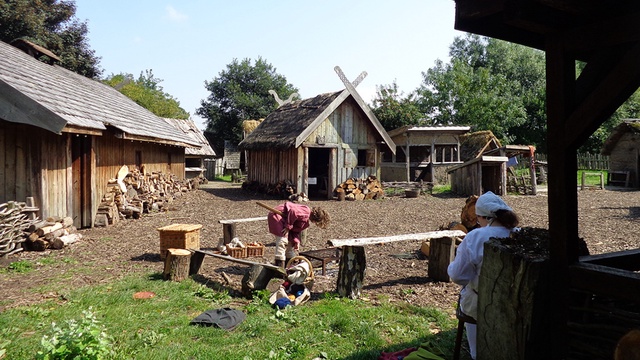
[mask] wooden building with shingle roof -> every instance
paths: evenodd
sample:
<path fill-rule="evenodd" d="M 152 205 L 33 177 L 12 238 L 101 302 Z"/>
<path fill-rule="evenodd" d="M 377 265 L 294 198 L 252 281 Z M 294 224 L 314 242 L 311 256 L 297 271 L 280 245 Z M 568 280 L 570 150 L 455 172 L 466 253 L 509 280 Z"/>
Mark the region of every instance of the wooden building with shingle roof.
<path fill-rule="evenodd" d="M 365 178 L 369 176 L 380 176 L 381 151 L 389 151 L 395 153 L 395 145 L 371 110 L 362 99 L 351 83 L 346 84 L 346 89 L 337 92 L 321 94 L 311 98 L 285 103 L 265 118 L 238 146 L 246 152 L 247 170 L 246 182 L 255 182 L 262 185 L 273 185 L 286 180 L 296 185 L 296 192 L 304 192 L 310 196 L 330 198 L 337 185 L 350 178 Z"/>
<path fill-rule="evenodd" d="M 138 167 L 144 165 L 147 172 L 171 173 L 183 178 L 185 147 L 200 147 L 197 142 L 180 132 L 163 120 L 109 86 L 74 73 L 57 65 L 42 62 L 14 46 L 0 42 L 0 203 L 13 200 L 25 201 L 26 197 L 33 197 L 43 219 L 52 216 L 71 216 L 76 227 L 89 227 L 93 225 L 99 204 L 108 187 L 108 180 L 116 177 L 121 166 Z"/>
<path fill-rule="evenodd" d="M 184 178 L 189 179 L 199 177 L 204 177 L 205 168 L 204 163 L 204 158 L 213 158 L 217 157 L 215 152 L 201 130 L 200 130 L 192 119 L 183 119 L 165 118 L 163 119 L 201 146 L 199 148 L 189 147 L 185 148 L 185 169 Z"/>
<path fill-rule="evenodd" d="M 614 176 L 619 176 L 622 183 L 636 188 L 640 188 L 640 119 L 627 119 L 618 125 L 612 132 L 603 145 L 601 154 L 609 156 L 609 183 Z"/>

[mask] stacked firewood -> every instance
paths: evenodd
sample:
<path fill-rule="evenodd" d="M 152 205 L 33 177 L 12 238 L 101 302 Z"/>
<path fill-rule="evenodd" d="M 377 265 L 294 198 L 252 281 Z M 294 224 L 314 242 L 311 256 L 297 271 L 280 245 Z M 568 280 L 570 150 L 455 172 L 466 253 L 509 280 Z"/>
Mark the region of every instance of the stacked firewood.
<path fill-rule="evenodd" d="M 61 217 L 50 217 L 45 220 L 38 220 L 31 223 L 26 230 L 27 234 L 25 244 L 26 250 L 43 251 L 47 249 L 54 249 L 58 250 L 68 245 L 76 242 L 82 238 L 82 234 L 78 233 L 76 228 L 73 224 L 73 219 L 70 217 L 59 218 Z"/>
<path fill-rule="evenodd" d="M 292 195 L 296 194 L 296 185 L 292 181 L 288 180 L 282 180 L 275 184 L 262 184 L 256 181 L 246 181 L 242 183 L 242 190 L 265 194 L 273 196 L 284 199 L 289 199 Z"/>
<path fill-rule="evenodd" d="M 24 211 L 29 209 L 26 203 L 13 201 L 0 204 L 0 256 L 7 256 L 22 250 L 22 243 L 26 240 L 25 235 L 25 230 L 35 221 L 34 218 L 29 216 L 29 211 Z"/>
<path fill-rule="evenodd" d="M 129 170 L 128 166 L 123 166 L 118 173 L 116 178 L 108 180 L 108 191 L 104 194 L 96 216 L 95 226 L 107 226 L 121 219 L 133 218 L 137 219 L 144 213 L 166 210 L 168 204 L 184 193 L 198 188 L 198 179 L 179 180 L 175 175 L 154 172 L 147 174 L 144 170 L 135 169 Z"/>
<path fill-rule="evenodd" d="M 352 200 L 359 200 L 378 199 L 384 197 L 384 190 L 382 184 L 376 177 L 371 175 L 366 178 L 366 179 L 350 178 L 336 187 L 335 192 L 339 199 Z"/>

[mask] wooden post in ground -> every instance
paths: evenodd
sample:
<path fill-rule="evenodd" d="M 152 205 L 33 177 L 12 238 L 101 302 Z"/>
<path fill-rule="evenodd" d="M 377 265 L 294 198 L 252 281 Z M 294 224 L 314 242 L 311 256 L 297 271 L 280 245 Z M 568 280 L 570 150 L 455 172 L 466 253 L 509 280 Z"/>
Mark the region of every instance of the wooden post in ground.
<path fill-rule="evenodd" d="M 167 254 L 165 261 L 163 275 L 164 280 L 181 281 L 185 279 L 189 276 L 191 253 L 189 250 L 183 249 L 175 249 L 171 248 L 167 250 Z"/>
<path fill-rule="evenodd" d="M 281 277 L 283 275 L 267 267 L 257 264 L 255 264 L 246 272 L 242 280 L 242 294 L 246 297 L 250 298 L 254 290 L 260 290 L 265 289 L 271 280 L 275 277 Z"/>
<path fill-rule="evenodd" d="M 340 296 L 355 299 L 359 298 L 360 296 L 366 269 L 366 265 L 365 250 L 363 246 L 343 246 L 341 259 L 339 265 L 339 269 L 337 283 L 337 292 Z"/>
<path fill-rule="evenodd" d="M 449 237 L 444 237 L 440 238 L 435 238 L 430 240 L 430 249 L 428 267 L 428 276 L 435 281 L 450 282 L 450 278 L 447 270 L 449 265 L 453 260 L 455 256 L 455 247 L 456 243 L 455 238 Z"/>
<path fill-rule="evenodd" d="M 225 245 L 229 244 L 234 237 L 236 237 L 236 223 L 223 223 L 223 233 L 224 245 Z"/>

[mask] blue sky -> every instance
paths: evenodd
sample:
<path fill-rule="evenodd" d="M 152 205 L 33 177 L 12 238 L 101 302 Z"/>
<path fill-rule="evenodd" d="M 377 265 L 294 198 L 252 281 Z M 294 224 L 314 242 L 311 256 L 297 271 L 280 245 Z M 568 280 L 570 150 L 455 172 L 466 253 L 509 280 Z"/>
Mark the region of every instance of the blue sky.
<path fill-rule="evenodd" d="M 356 90 L 370 103 L 377 86 L 391 84 L 394 80 L 405 94 L 414 90 L 422 83 L 421 73 L 432 67 L 437 59 L 448 61 L 448 49 L 454 38 L 464 34 L 454 30 L 455 4 L 453 0 L 341 1 L 335 0 L 319 1 L 219 0 L 187 0 L 171 2 L 152 0 L 76 0 L 77 18 L 88 23 L 90 46 L 101 59 L 104 75 L 130 73 L 136 77 L 145 70 L 151 69 L 165 91 L 175 97 L 200 127 L 204 129 L 203 120 L 195 115 L 195 111 L 209 94 L 203 82 L 213 80 L 235 59 L 264 59 L 298 89 L 303 99 L 323 93 L 341 90 L 344 86 L 334 71 L 334 66 L 339 65 L 351 81 L 364 71 L 369 74 Z"/>

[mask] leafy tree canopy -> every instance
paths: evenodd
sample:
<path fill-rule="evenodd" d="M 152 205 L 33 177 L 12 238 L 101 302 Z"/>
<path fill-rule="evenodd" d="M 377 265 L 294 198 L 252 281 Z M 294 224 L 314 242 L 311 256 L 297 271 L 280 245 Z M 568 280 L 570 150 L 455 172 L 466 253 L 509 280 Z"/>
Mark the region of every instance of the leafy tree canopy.
<path fill-rule="evenodd" d="M 373 100 L 373 111 L 376 116 L 384 128 L 388 131 L 407 125 L 415 125 L 420 124 L 423 115 L 418 108 L 414 99 L 415 94 L 410 94 L 405 97 L 403 93 L 399 91 L 397 84 L 395 81 L 390 85 L 384 85 L 376 86 L 376 96 Z"/>
<path fill-rule="evenodd" d="M 277 73 L 275 68 L 264 59 L 259 58 L 254 62 L 247 58 L 240 61 L 235 59 L 211 81 L 205 81 L 205 87 L 211 93 L 206 99 L 201 101 L 201 107 L 196 110 L 197 114 L 206 119 L 207 127 L 206 131 L 214 141 L 215 149 L 223 149 L 225 139 L 236 143 L 240 142 L 243 136 L 242 121 L 264 118 L 278 107 L 277 103 L 268 91 L 274 89 L 281 99 L 287 98 L 293 93 L 298 91 L 293 85 L 289 84 L 284 76 Z"/>
<path fill-rule="evenodd" d="M 131 74 L 126 74 L 110 75 L 104 82 L 117 90 L 134 101 L 141 106 L 147 109 L 156 115 L 161 117 L 179 119 L 188 119 L 190 114 L 182 108 L 177 100 L 169 94 L 165 93 L 159 83 L 164 80 L 154 77 L 152 70 L 146 70 L 146 72 L 141 72 L 140 76 L 135 80 Z"/>
<path fill-rule="evenodd" d="M 545 83 L 544 54 L 540 51 L 499 40 L 469 34 L 463 38 L 457 36 L 450 48 L 451 62 L 446 64 L 438 59 L 434 67 L 423 73 L 423 83 L 417 91 L 417 102 L 421 111 L 426 114 L 433 124 L 450 125 L 470 125 L 475 130 L 491 130 L 503 143 L 514 143 L 544 145 L 545 133 L 545 112 L 544 89 Z"/>
<path fill-rule="evenodd" d="M 103 73 L 99 65 L 100 58 L 96 56 L 94 50 L 90 49 L 87 38 L 88 30 L 87 24 L 78 20 L 75 16 L 76 9 L 75 0 L 6 0 L 0 3 L 0 40 L 9 44 L 17 39 L 25 39 L 44 47 L 56 54 L 62 60 L 60 65 L 72 71 L 90 78 L 97 78 Z"/>

